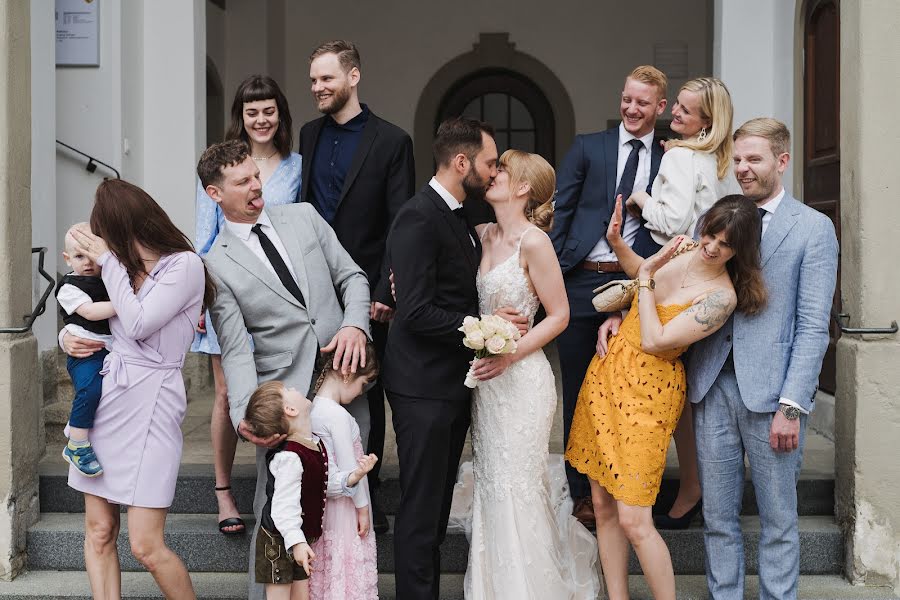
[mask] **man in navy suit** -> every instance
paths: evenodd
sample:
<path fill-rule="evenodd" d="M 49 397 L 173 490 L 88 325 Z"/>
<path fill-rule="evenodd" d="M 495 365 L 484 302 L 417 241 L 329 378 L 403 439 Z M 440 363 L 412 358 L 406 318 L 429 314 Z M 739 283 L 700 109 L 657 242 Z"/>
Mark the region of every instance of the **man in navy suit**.
<path fill-rule="evenodd" d="M 667 77 L 653 66 L 639 66 L 626 78 L 620 104 L 621 125 L 594 134 L 578 135 L 558 170 L 554 222 L 551 236 L 564 276 L 570 307 L 570 320 L 567 329 L 557 338 L 563 385 L 564 438 L 566 444 L 579 391 L 597 344 L 597 333 L 606 316 L 595 311 L 591 303 L 593 289 L 609 281 L 626 277 L 605 237 L 616 196 L 621 194 L 624 202 L 636 189 L 650 190 L 664 151 L 654 140 L 654 129 L 657 118 L 666 108 Z M 594 522 L 588 479 L 567 464 L 567 477 L 575 506 L 572 514 L 592 527 Z M 659 249 L 638 217 L 627 213 L 622 232 L 623 237 L 640 256 L 650 256 Z"/>

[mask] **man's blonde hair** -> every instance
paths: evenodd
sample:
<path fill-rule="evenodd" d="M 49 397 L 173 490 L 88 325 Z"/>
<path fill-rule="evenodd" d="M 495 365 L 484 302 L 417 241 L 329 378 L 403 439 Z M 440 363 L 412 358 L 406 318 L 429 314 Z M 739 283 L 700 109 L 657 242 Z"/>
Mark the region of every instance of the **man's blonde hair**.
<path fill-rule="evenodd" d="M 647 65 L 642 65 L 635 68 L 625 79 L 632 79 L 657 88 L 660 100 L 667 98 L 667 78 L 665 74 L 655 67 Z"/>
<path fill-rule="evenodd" d="M 756 136 L 768 139 L 771 150 L 776 157 L 782 154 L 789 152 L 790 144 L 790 133 L 786 125 L 782 122 L 773 118 L 755 118 L 746 122 L 737 129 L 733 135 L 733 140 L 736 141 L 742 137 Z"/>

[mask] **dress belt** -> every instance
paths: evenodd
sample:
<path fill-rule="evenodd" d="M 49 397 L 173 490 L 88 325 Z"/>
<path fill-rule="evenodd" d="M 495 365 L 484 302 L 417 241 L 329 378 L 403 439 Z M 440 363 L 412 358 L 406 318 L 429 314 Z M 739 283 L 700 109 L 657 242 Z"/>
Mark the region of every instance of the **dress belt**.
<path fill-rule="evenodd" d="M 186 355 L 181 355 L 180 359 L 168 362 L 156 361 L 143 357 L 125 355 L 115 352 L 110 352 L 104 360 L 104 365 L 99 374 L 105 376 L 111 372 L 118 386 L 128 386 L 127 371 L 123 365 L 131 365 L 140 366 L 157 370 L 168 370 L 181 369 L 184 364 Z"/>
<path fill-rule="evenodd" d="M 623 272 L 623 269 L 618 261 L 604 262 L 597 262 L 586 260 L 584 260 L 580 265 L 582 269 L 594 272 L 615 273 Z"/>

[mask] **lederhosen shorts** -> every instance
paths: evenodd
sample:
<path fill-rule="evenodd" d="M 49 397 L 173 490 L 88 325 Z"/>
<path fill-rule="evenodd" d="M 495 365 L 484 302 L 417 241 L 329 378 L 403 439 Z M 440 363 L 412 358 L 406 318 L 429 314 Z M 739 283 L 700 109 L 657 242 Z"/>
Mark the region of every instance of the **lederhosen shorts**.
<path fill-rule="evenodd" d="M 308 575 L 302 565 L 296 563 L 291 553 L 286 549 L 283 537 L 279 534 L 274 534 L 260 525 L 257 536 L 255 552 L 255 582 L 266 584 L 290 584 L 296 581 L 302 581 L 308 579 Z M 307 540 L 310 544 L 316 540 Z"/>

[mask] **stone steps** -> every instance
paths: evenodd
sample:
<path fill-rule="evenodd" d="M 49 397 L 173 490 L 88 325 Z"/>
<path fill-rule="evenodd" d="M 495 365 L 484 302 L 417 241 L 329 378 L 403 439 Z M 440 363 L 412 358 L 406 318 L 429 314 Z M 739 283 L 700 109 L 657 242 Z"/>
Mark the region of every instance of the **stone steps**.
<path fill-rule="evenodd" d="M 217 531 L 213 515 L 199 514 L 170 514 L 167 521 L 166 534 L 167 545 L 182 558 L 190 572 L 240 572 L 246 569 L 250 536 L 224 536 Z M 28 568 L 32 570 L 84 570 L 83 548 L 84 534 L 83 516 L 76 513 L 46 513 L 27 533 Z M 841 533 L 831 516 L 811 516 L 800 518 L 801 574 L 840 574 L 843 566 L 843 545 Z M 679 574 L 704 574 L 704 553 L 701 527 L 693 527 L 686 530 L 661 532 L 671 552 L 675 572 Z M 468 542 L 460 531 L 450 531 L 442 547 L 441 570 L 448 573 L 461 573 L 465 571 L 468 555 Z M 759 517 L 748 516 L 742 518 L 748 574 L 756 574 L 759 530 Z M 394 572 L 393 543 L 393 529 L 377 539 L 379 573 Z M 123 571 L 138 571 L 142 568 L 131 555 L 128 542 L 127 521 L 123 518 L 118 550 Z M 629 571 L 634 574 L 640 573 L 639 566 L 633 555 Z M 252 516 L 245 517 L 248 527 L 252 527 Z"/>
<path fill-rule="evenodd" d="M 217 513 L 217 507 L 213 489 L 215 485 L 212 465 L 196 465 L 184 464 L 181 468 L 171 513 Z M 40 501 L 42 513 L 68 512 L 84 512 L 83 495 L 67 486 L 67 467 L 60 457 L 57 461 L 55 451 L 50 459 L 41 463 Z M 799 512 L 801 516 L 834 515 L 834 478 L 810 473 L 802 474 L 797 487 Z M 232 490 L 239 509 L 243 512 L 252 512 L 252 503 L 256 479 L 255 465 L 235 465 L 232 474 Z M 376 497 L 386 514 L 394 514 L 399 504 L 400 488 L 395 467 L 389 467 L 382 470 L 383 481 Z M 667 511 L 677 492 L 677 473 L 673 470 L 664 477 L 655 513 Z M 758 515 L 754 489 L 749 483 L 745 485 L 742 515 Z"/>
<path fill-rule="evenodd" d="M 0 598 L 12 600 L 92 600 L 87 577 L 84 572 L 43 571 L 26 573 L 12 582 L 0 582 Z M 854 586 L 834 575 L 800 577 L 798 600 L 870 600 L 897 599 L 889 587 Z M 247 577 L 245 573 L 191 573 L 198 600 L 246 600 Z M 122 573 L 123 597 L 129 600 L 157 600 L 163 597 L 148 572 Z M 676 600 L 705 600 L 708 596 L 705 577 L 696 575 L 678 575 L 676 579 Z M 463 600 L 463 576 L 459 574 L 444 574 L 441 578 L 441 600 Z M 642 576 L 630 576 L 629 586 L 632 600 L 650 600 L 652 597 Z M 395 600 L 394 576 L 382 573 L 379 577 L 379 599 L 384 600 Z M 745 598 L 758 598 L 758 576 L 747 576 Z"/>

